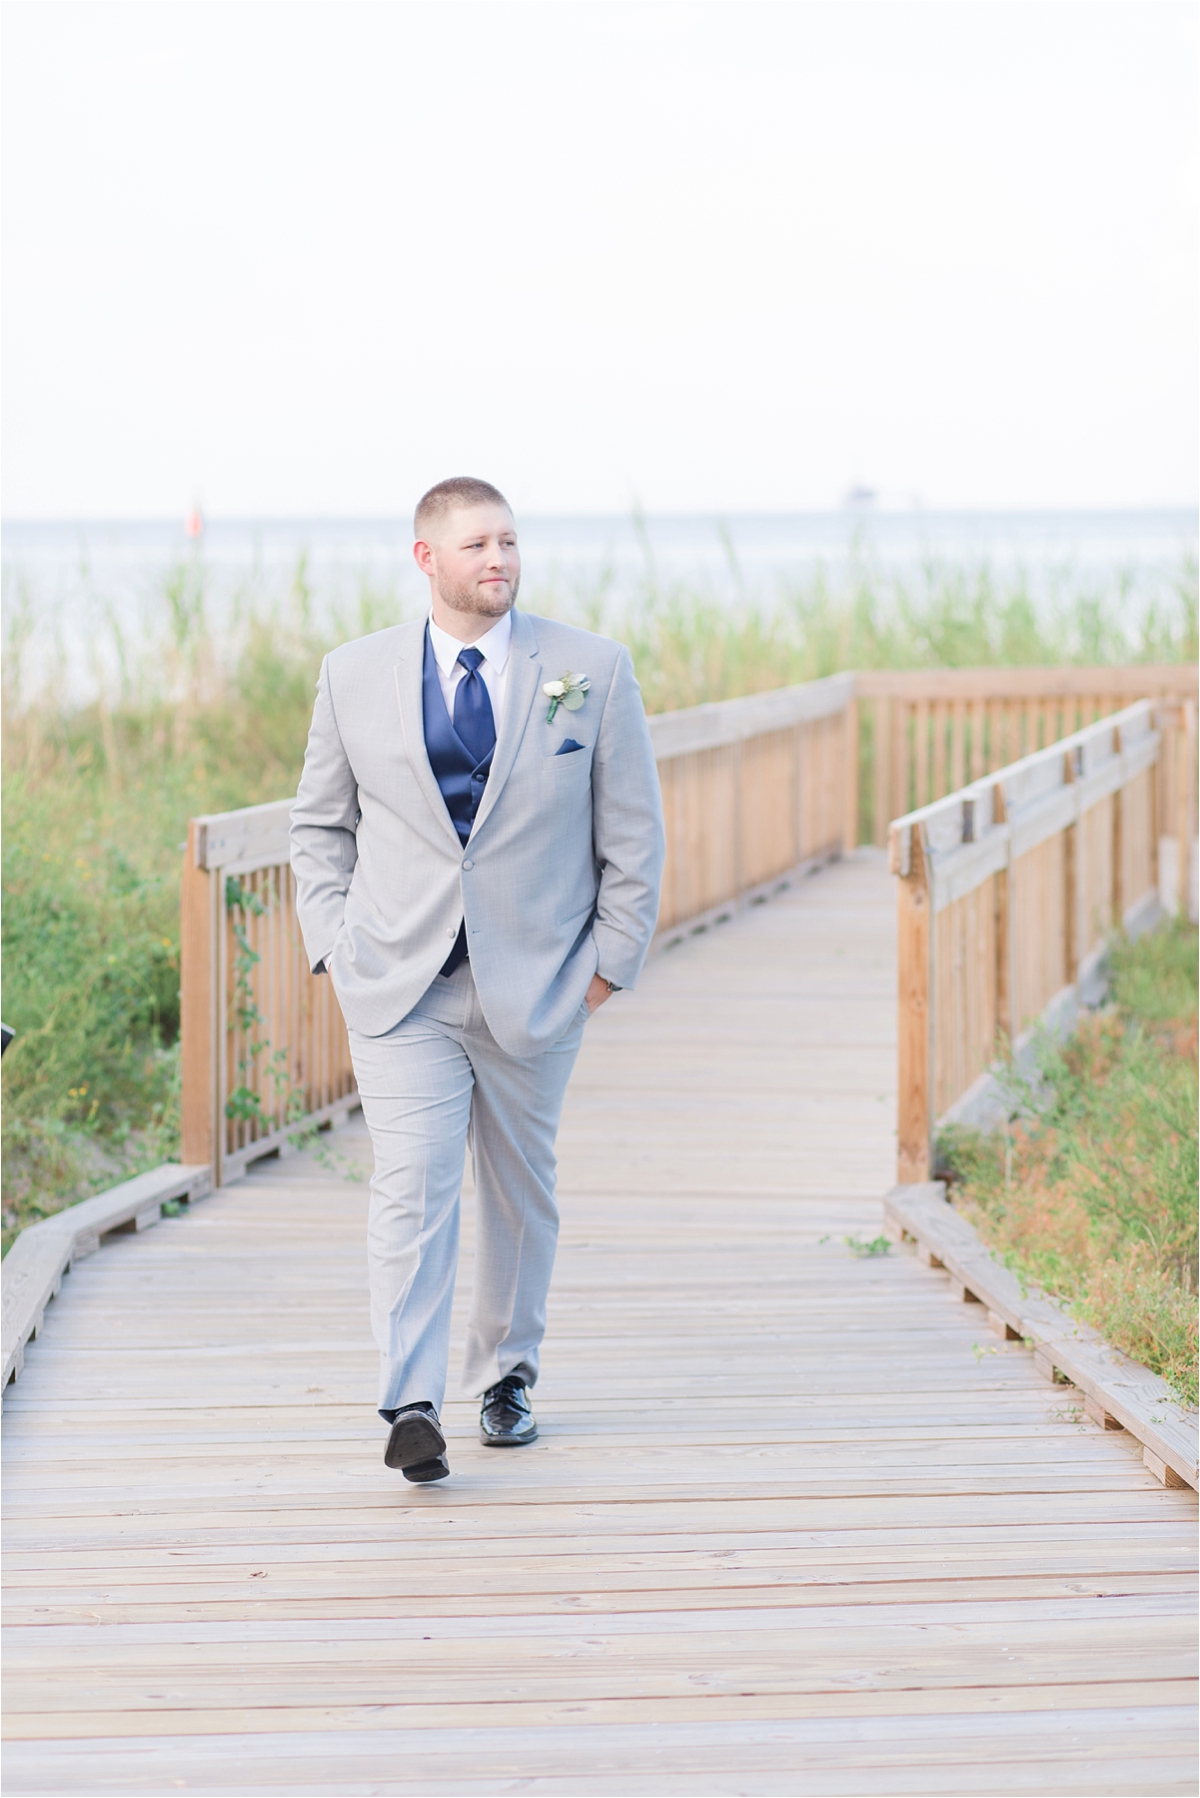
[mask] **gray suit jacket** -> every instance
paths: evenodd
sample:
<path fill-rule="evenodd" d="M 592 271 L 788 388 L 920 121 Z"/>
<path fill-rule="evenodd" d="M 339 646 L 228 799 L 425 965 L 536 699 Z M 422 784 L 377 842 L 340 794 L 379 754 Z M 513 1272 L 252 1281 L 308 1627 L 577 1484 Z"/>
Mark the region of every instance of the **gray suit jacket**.
<path fill-rule="evenodd" d="M 560 1039 L 573 1021 L 596 971 L 625 989 L 635 984 L 655 928 L 664 851 L 660 790 L 646 719 L 628 650 L 615 642 L 563 624 L 514 612 L 506 694 L 493 763 L 468 846 L 462 849 L 425 751 L 422 699 L 424 618 L 340 646 L 323 663 L 298 795 L 291 816 L 291 863 L 296 877 L 298 915 L 311 967 L 329 969 L 347 1024 L 366 1036 L 382 1035 L 407 1015 L 442 967 L 465 915 L 470 961 L 485 1017 L 499 1045 L 514 1056 L 535 1053 Z M 542 685 L 567 670 L 586 675 L 592 683 L 582 710 L 560 709 L 551 724 Z M 579 751 L 555 753 L 568 736 L 585 745 Z"/>

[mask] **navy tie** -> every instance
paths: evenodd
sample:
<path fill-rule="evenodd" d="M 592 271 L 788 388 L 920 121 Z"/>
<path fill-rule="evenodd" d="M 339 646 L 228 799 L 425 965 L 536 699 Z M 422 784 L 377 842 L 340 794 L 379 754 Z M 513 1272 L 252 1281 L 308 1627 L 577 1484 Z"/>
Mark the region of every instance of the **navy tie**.
<path fill-rule="evenodd" d="M 478 670 L 484 658 L 482 652 L 472 646 L 459 652 L 457 660 L 467 671 L 456 687 L 454 699 L 453 720 L 455 732 L 478 764 L 483 762 L 495 748 L 496 734 L 493 710 L 487 688 Z"/>

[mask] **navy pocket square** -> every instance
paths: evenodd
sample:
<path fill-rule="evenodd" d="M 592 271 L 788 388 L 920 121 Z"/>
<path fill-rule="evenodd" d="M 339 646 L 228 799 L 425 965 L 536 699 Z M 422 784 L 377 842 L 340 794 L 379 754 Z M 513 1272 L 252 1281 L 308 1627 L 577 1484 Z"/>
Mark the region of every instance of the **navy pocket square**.
<path fill-rule="evenodd" d="M 570 738 L 566 738 L 555 752 L 556 756 L 583 750 L 586 746 Z"/>

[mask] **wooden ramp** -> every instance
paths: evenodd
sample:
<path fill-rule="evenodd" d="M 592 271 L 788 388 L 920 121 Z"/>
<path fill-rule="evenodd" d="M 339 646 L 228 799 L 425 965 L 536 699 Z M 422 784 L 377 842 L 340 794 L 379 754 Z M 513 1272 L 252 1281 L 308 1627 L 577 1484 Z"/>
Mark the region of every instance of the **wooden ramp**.
<path fill-rule="evenodd" d="M 477 1444 L 473 1404 L 448 1405 L 453 1480 L 417 1490 L 384 1469 L 364 1300 L 364 1188 L 304 1158 L 268 1163 L 183 1216 L 94 1256 L 73 1272 L 7 1403 L 8 1794 L 667 1794 L 1192 1793 L 1195 1495 L 1162 1487 L 1125 1445 L 1087 1421 L 935 1273 L 903 1254 L 858 1258 L 844 1238 L 875 1238 L 895 1156 L 893 889 L 869 850 L 657 959 L 637 994 L 614 1002 L 591 1024 L 562 1135 L 563 1233 L 533 1448 L 504 1455 Z M 339 1134 L 341 1152 L 365 1163 L 362 1126 Z"/>

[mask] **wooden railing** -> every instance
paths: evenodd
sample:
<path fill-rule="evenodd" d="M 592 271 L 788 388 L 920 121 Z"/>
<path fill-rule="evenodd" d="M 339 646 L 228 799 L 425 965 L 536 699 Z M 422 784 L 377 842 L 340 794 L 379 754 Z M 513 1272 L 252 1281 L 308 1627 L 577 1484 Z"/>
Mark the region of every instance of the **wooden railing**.
<path fill-rule="evenodd" d="M 737 903 L 747 903 L 800 866 L 835 854 L 854 838 L 854 815 L 850 806 L 854 675 L 844 674 L 829 679 L 650 718 L 649 723 L 662 787 L 667 848 L 658 931 L 664 941 Z"/>
<path fill-rule="evenodd" d="M 898 878 L 898 1179 L 905 1183 L 931 1179 L 937 1123 L 971 1116 L 990 1079 L 989 1070 L 1004 1042 L 1017 1044 L 1035 1022 L 1065 1022 L 1114 928 L 1137 928 L 1157 911 L 1163 896 L 1172 910 L 1178 896 L 1160 892 L 1160 849 L 1171 810 L 1164 808 L 1164 742 L 1179 736 L 1177 709 L 1142 701 L 898 819 L 890 827 L 890 866 Z"/>
<path fill-rule="evenodd" d="M 182 882 L 182 1152 L 184 1163 L 207 1162 L 218 1186 L 237 1178 L 250 1161 L 298 1140 L 302 1132 L 345 1116 L 356 1096 L 345 1025 L 329 979 L 311 976 L 295 913 L 295 882 L 288 864 L 290 800 L 193 820 L 189 827 Z"/>
<path fill-rule="evenodd" d="M 941 798 L 1144 698 L 1168 698 L 1184 706 L 1174 727 L 1183 733 L 1175 766 L 1183 778 L 1173 811 L 1174 788 L 1168 798 L 1168 816 L 1193 815 L 1197 675 L 1193 665 L 1170 664 L 1099 668 L 1043 667 L 858 673 L 855 677 L 855 701 L 859 716 L 856 815 L 859 819 L 859 840 L 884 845 L 890 821 Z"/>
<path fill-rule="evenodd" d="M 898 792 L 934 797 L 961 773 L 985 772 L 1004 745 L 1065 716 L 1112 709 L 1108 694 L 1177 695 L 1177 740 L 1195 740 L 1194 671 L 1172 668 L 1114 670 L 995 670 L 909 675 L 852 674 L 649 719 L 663 792 L 668 850 L 657 941 L 669 942 L 764 895 L 795 871 L 883 833 L 873 820 L 896 814 L 889 801 Z M 183 871 L 182 996 L 184 1161 L 211 1166 L 217 1185 L 237 1178 L 249 1161 L 298 1141 L 301 1133 L 340 1117 L 356 1100 L 346 1034 L 329 980 L 309 974 L 296 921 L 287 836 L 290 800 L 192 821 Z M 1180 818 L 1190 807 L 1190 779 L 1180 776 Z"/>

